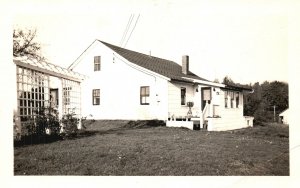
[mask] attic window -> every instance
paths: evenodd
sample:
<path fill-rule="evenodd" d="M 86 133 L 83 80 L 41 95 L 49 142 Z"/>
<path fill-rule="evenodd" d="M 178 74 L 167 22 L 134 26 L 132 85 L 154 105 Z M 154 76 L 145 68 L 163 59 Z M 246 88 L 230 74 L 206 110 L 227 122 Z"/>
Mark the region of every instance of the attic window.
<path fill-rule="evenodd" d="M 101 56 L 94 56 L 94 71 L 100 71 L 101 69 Z"/>

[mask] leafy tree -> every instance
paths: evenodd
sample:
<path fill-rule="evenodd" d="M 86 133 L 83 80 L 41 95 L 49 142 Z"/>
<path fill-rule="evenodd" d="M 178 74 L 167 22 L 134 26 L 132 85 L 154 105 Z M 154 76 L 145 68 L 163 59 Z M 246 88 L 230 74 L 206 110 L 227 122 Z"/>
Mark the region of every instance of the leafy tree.
<path fill-rule="evenodd" d="M 39 55 L 41 48 L 41 47 L 40 43 L 36 42 L 35 43 L 36 35 L 36 30 L 28 30 L 14 29 L 13 34 L 13 56 L 17 57 L 24 56 L 31 57 L 40 60 L 44 59 L 45 58 L 40 55 Z"/>
<path fill-rule="evenodd" d="M 276 81 L 270 82 L 265 81 L 264 83 L 260 84 L 258 82 L 253 85 L 251 89 L 254 89 L 254 93 L 246 93 L 245 95 L 244 114 L 254 116 L 256 124 L 260 124 L 269 121 L 273 121 L 274 115 L 274 105 L 275 107 L 276 117 L 278 117 L 278 114 L 287 108 L 288 108 L 288 84 L 283 82 Z"/>
<path fill-rule="evenodd" d="M 288 108 L 288 86 L 286 83 L 275 81 L 276 82 L 272 82 L 264 89 L 263 96 L 264 99 L 270 107 L 271 107 L 275 106 L 277 110 L 278 111 L 280 112 Z"/>
<path fill-rule="evenodd" d="M 274 121 L 274 105 L 275 107 L 276 117 L 284 110 L 288 108 L 289 99 L 288 94 L 288 84 L 284 82 L 275 81 L 271 82 L 266 81 L 261 84 L 258 82 L 252 84 L 247 85 L 255 91 L 252 93 L 244 93 L 244 114 L 250 116 L 254 116 L 255 120 L 254 120 L 256 124 L 261 124 L 264 122 Z M 236 85 L 230 77 L 226 76 L 223 80 L 223 84 Z"/>
<path fill-rule="evenodd" d="M 215 78 L 213 82 L 216 83 L 220 83 L 218 79 L 216 77 L 216 80 Z"/>
<path fill-rule="evenodd" d="M 233 80 L 228 76 L 225 76 L 222 83 L 225 84 L 230 84 L 228 85 L 235 84 Z"/>

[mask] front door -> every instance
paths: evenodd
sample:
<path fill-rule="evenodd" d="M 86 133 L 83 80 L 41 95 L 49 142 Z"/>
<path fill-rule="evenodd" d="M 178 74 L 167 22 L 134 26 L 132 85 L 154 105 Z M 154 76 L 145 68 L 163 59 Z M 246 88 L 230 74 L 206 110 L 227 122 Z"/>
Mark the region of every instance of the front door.
<path fill-rule="evenodd" d="M 56 89 L 50 89 L 50 99 L 51 107 L 55 107 L 57 108 L 59 104 L 59 103 L 58 88 L 54 88 Z"/>
<path fill-rule="evenodd" d="M 201 88 L 201 99 L 202 97 L 201 101 L 202 107 L 202 111 L 203 111 L 207 103 L 210 104 L 211 100 L 211 87 L 203 87 L 205 88 Z"/>

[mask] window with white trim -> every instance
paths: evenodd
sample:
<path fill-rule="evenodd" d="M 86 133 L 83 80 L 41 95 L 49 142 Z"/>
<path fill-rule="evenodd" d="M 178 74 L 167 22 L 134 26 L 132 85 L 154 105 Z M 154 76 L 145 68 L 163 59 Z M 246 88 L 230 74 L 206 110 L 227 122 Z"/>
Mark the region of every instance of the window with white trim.
<path fill-rule="evenodd" d="M 72 87 L 64 87 L 63 90 L 63 100 L 65 105 L 70 105 L 70 92 L 72 89 Z"/>
<path fill-rule="evenodd" d="M 224 93 L 225 107 L 226 108 L 228 108 L 228 91 L 225 91 Z"/>
<path fill-rule="evenodd" d="M 150 93 L 150 87 L 148 86 L 141 86 L 140 89 L 140 104 L 143 105 L 149 105 Z"/>
<path fill-rule="evenodd" d="M 100 105 L 100 89 L 93 89 L 93 105 Z"/>
<path fill-rule="evenodd" d="M 236 92 L 236 108 L 239 108 L 239 92 Z"/>
<path fill-rule="evenodd" d="M 230 104 L 231 108 L 234 108 L 233 102 L 234 100 L 234 92 L 233 91 L 229 91 L 230 99 Z"/>
<path fill-rule="evenodd" d="M 101 56 L 94 56 L 94 71 L 100 71 L 101 69 Z"/>
<path fill-rule="evenodd" d="M 186 88 L 182 87 L 181 90 L 181 105 L 185 105 L 186 103 Z"/>

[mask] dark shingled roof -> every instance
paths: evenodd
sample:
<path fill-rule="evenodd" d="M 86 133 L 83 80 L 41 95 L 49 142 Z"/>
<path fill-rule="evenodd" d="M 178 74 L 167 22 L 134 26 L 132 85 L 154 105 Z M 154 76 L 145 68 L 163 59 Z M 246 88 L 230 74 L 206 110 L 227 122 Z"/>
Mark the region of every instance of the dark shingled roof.
<path fill-rule="evenodd" d="M 126 49 L 117 46 L 98 40 L 98 41 L 102 43 L 117 53 L 130 62 L 147 69 L 164 76 L 169 78 L 172 80 L 182 81 L 187 82 L 191 82 L 190 80 L 182 78 L 183 77 L 184 77 L 206 81 L 209 81 L 205 79 L 200 77 L 189 71 L 187 75 L 183 73 L 182 72 L 182 67 L 178 64 L 172 61 L 144 54 Z"/>
<path fill-rule="evenodd" d="M 225 83 L 225 88 L 233 90 L 243 91 L 241 90 L 249 91 L 253 91 L 253 90 L 250 86 L 244 85 L 237 83 L 227 83 L 226 85 Z"/>

